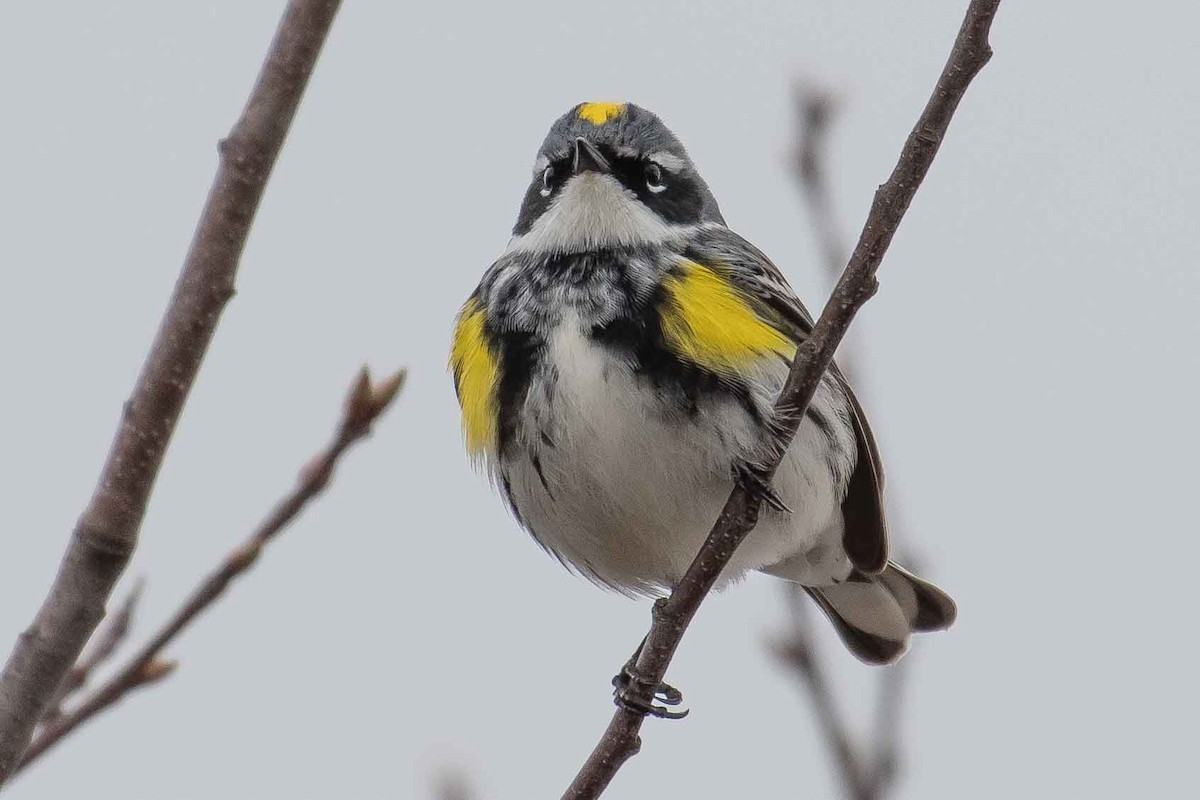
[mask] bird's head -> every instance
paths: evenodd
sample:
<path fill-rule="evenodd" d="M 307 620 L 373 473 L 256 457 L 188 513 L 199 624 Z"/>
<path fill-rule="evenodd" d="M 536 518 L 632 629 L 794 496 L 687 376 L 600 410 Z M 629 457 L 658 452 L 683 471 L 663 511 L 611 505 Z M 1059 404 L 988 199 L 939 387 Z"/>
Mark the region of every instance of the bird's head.
<path fill-rule="evenodd" d="M 668 240 L 701 223 L 723 223 L 717 203 L 680 142 L 655 114 L 630 103 L 582 103 L 555 121 L 539 150 L 514 230 L 510 250 L 563 253 L 658 242 Z"/>

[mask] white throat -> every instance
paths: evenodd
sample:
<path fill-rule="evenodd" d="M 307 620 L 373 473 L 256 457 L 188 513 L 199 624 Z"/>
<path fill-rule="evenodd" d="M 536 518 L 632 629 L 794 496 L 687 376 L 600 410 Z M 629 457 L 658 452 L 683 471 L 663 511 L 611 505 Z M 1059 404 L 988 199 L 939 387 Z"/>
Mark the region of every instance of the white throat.
<path fill-rule="evenodd" d="M 671 227 L 643 204 L 613 176 L 591 172 L 585 172 L 570 179 L 549 207 L 525 234 L 512 238 L 506 252 L 569 253 L 614 246 L 660 243 L 680 235 L 679 229 Z"/>

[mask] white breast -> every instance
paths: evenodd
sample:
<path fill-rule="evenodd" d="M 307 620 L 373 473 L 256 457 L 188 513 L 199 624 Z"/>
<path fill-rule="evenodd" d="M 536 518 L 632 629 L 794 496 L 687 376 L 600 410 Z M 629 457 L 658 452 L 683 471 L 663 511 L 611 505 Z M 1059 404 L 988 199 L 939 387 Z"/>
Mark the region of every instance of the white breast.
<path fill-rule="evenodd" d="M 694 557 L 732 488 L 732 465 L 752 452 L 758 438 L 754 420 L 734 398 L 714 397 L 689 414 L 662 402 L 651 384 L 612 351 L 586 337 L 577 317 L 569 316 L 560 323 L 549 338 L 546 360 L 550 368 L 539 373 L 529 388 L 513 447 L 498 467 L 524 524 L 545 547 L 578 571 L 606 585 L 630 593 L 657 594 L 674 584 Z M 840 545 L 840 502 L 845 482 L 833 474 L 829 440 L 807 420 L 784 460 L 775 487 L 795 513 L 788 515 L 765 508 L 759 525 L 739 550 L 726 573 L 727 579 L 807 551 L 825 551 L 817 571 L 845 572 Z M 816 401 L 833 405 L 838 399 L 824 386 Z M 853 434 L 849 438 L 849 466 L 854 463 Z M 784 372 L 782 363 L 776 368 L 780 382 Z"/>

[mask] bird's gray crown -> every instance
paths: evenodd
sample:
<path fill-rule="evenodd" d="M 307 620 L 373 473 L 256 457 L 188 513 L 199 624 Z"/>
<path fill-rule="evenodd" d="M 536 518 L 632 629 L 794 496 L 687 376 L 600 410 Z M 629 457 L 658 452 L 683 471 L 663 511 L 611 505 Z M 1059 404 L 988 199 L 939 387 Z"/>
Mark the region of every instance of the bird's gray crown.
<path fill-rule="evenodd" d="M 538 152 L 552 159 L 564 156 L 572 150 L 577 138 L 585 138 L 597 145 L 604 145 L 645 155 L 652 152 L 665 151 L 684 159 L 688 159 L 687 153 L 678 139 L 652 112 L 630 103 L 583 103 L 574 107 L 554 122 Z"/>

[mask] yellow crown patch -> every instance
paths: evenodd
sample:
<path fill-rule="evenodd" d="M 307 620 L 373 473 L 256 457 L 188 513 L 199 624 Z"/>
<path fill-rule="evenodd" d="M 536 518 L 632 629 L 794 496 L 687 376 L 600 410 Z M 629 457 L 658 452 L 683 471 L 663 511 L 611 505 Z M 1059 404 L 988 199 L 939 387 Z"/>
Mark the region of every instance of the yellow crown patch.
<path fill-rule="evenodd" d="M 588 102 L 579 106 L 577 113 L 579 118 L 590 122 L 595 125 L 601 125 L 621 115 L 627 105 L 623 103 L 601 102 Z"/>

